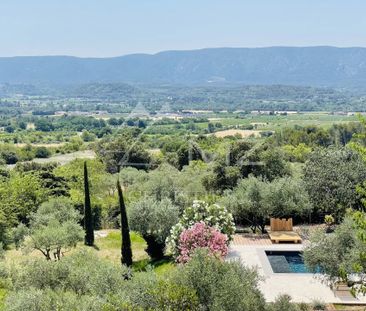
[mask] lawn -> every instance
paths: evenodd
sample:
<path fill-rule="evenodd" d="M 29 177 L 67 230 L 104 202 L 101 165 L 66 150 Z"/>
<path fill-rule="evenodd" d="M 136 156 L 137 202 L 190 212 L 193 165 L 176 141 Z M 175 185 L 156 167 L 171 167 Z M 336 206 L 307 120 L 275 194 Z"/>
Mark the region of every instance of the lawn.
<path fill-rule="evenodd" d="M 95 247 L 91 249 L 100 257 L 113 262 L 119 265 L 121 257 L 121 234 L 119 230 L 113 229 L 109 230 L 96 231 Z M 163 273 L 174 267 L 174 265 L 169 257 L 159 261 L 151 261 L 149 257 L 145 251 L 146 243 L 140 235 L 134 232 L 130 233 L 131 238 L 133 257 L 134 262 L 133 267 L 135 271 L 144 271 L 150 265 L 155 269 L 157 273 Z M 35 251 L 25 257 L 21 250 L 12 249 L 6 252 L 6 262 L 15 264 L 29 256 L 36 257 L 43 257 L 41 253 Z M 78 250 L 78 249 L 89 248 L 83 245 L 83 243 L 79 243 L 76 249 L 71 251 L 74 252 Z M 64 255 L 67 256 L 69 252 Z"/>
<path fill-rule="evenodd" d="M 133 257 L 133 269 L 136 271 L 142 271 L 146 270 L 147 266 L 152 266 L 157 273 L 163 273 L 169 270 L 174 267 L 174 265 L 169 257 L 162 259 L 164 260 L 154 261 L 150 260 L 150 259 L 145 251 L 146 243 L 141 236 L 134 232 L 131 232 L 130 236 L 131 236 L 132 247 Z M 96 239 L 96 245 L 95 249 L 98 256 L 112 261 L 119 264 L 121 256 L 121 234 L 119 230 L 107 230 L 102 232 L 107 235 L 104 237 L 100 237 Z"/>
<path fill-rule="evenodd" d="M 97 255 L 101 257 L 112 261 L 118 263 L 120 262 L 121 252 L 121 232 L 118 230 L 104 230 L 100 232 L 97 232 L 96 237 L 95 244 L 95 248 Z M 146 248 L 146 244 L 142 237 L 134 232 L 130 233 L 131 238 L 133 254 L 133 260 L 138 261 L 148 259 L 148 256 L 144 250 Z M 84 245 L 80 247 L 85 247 Z"/>

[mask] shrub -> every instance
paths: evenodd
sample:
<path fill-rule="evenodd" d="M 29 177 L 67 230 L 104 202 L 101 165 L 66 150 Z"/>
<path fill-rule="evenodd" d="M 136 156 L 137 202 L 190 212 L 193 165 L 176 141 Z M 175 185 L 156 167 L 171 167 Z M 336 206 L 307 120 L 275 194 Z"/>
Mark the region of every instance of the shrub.
<path fill-rule="evenodd" d="M 24 237 L 28 235 L 29 231 L 28 227 L 22 223 L 21 222 L 18 226 L 12 229 L 12 239 L 14 243 L 17 250 L 22 246 L 22 243 L 24 239 Z"/>
<path fill-rule="evenodd" d="M 300 310 L 296 304 L 292 303 L 291 302 L 291 297 L 288 295 L 284 294 L 277 297 L 274 303 L 269 307 L 269 311 L 285 311 L 283 310 L 290 311 L 300 311 Z"/>
<path fill-rule="evenodd" d="M 299 303 L 298 306 L 300 311 L 310 311 L 310 305 L 306 303 L 302 302 L 303 303 Z"/>
<path fill-rule="evenodd" d="M 325 215 L 324 219 L 324 223 L 328 226 L 330 226 L 334 224 L 335 222 L 334 217 L 331 215 Z"/>
<path fill-rule="evenodd" d="M 24 311 L 22 310 L 32 311 L 67 310 L 84 311 L 98 311 L 103 309 L 103 302 L 96 297 L 90 296 L 80 296 L 72 292 L 54 291 L 47 289 L 42 290 L 31 288 L 30 289 L 17 292 L 12 292 L 6 299 L 5 310 L 12 311 Z"/>
<path fill-rule="evenodd" d="M 191 288 L 184 286 L 168 281 L 160 280 L 149 293 L 151 296 L 154 310 L 174 310 L 178 311 L 183 310 L 199 310 L 199 305 L 198 298 L 194 290 Z"/>
<path fill-rule="evenodd" d="M 127 272 L 127 268 L 122 268 L 111 263 L 105 260 L 100 259 L 90 251 L 83 250 L 62 258 L 61 260 L 56 262 L 43 260 L 38 258 L 34 259 L 30 259 L 15 267 L 10 271 L 14 291 L 30 290 L 30 288 L 39 289 L 49 288 L 55 291 L 61 290 L 74 292 L 80 295 L 104 296 L 123 287 L 124 281 L 122 277 L 123 272 Z"/>
<path fill-rule="evenodd" d="M 11 151 L 2 151 L 1 154 L 2 159 L 4 160 L 6 164 L 15 164 L 19 161 L 19 157 L 18 156 L 15 152 Z"/>
<path fill-rule="evenodd" d="M 93 133 L 91 133 L 86 130 L 85 129 L 82 133 L 81 137 L 84 142 L 91 142 L 95 141 L 96 137 L 97 136 Z"/>
<path fill-rule="evenodd" d="M 331 215 L 325 215 L 324 220 L 324 222 L 326 226 L 326 232 L 329 233 L 333 231 L 332 228 L 333 230 L 332 226 L 335 224 L 335 220 L 333 216 Z"/>
<path fill-rule="evenodd" d="M 38 158 L 49 158 L 51 156 L 51 152 L 45 147 L 37 147 L 35 150 L 35 157 Z"/>
<path fill-rule="evenodd" d="M 176 260 L 181 263 L 185 263 L 189 261 L 194 252 L 198 248 L 206 248 L 210 254 L 221 258 L 226 256 L 228 252 L 227 240 L 227 236 L 223 234 L 216 229 L 208 226 L 203 222 L 199 222 L 194 225 L 190 228 L 183 231 L 180 236 L 179 243 L 179 255 Z"/>
<path fill-rule="evenodd" d="M 189 262 L 160 277 L 150 271 L 135 274 L 131 280 L 124 280 L 122 276 L 127 271 L 126 267 L 122 268 L 99 258 L 90 251 L 84 250 L 63 258 L 59 261 L 53 262 L 34 258 L 17 264 L 9 272 L 10 286 L 6 301 L 6 310 L 28 310 L 32 311 L 55 310 L 103 310 L 107 311 L 128 310 L 169 310 L 174 311 L 187 310 L 196 311 L 200 310 L 225 311 L 265 311 L 265 303 L 262 295 L 257 287 L 258 278 L 255 271 L 244 267 L 240 262 L 223 262 L 201 250 L 197 251 Z"/>
<path fill-rule="evenodd" d="M 207 251 L 202 249 L 196 251 L 189 262 L 187 264 L 179 266 L 172 277 L 176 283 L 186 287 L 192 288 L 196 293 L 201 306 L 202 310 L 221 311 L 263 311 L 265 308 L 265 302 L 263 297 L 257 286 L 258 282 L 258 276 L 256 271 L 245 267 L 238 261 L 233 261 L 229 262 L 221 261 L 212 256 L 208 256 Z"/>
<path fill-rule="evenodd" d="M 186 209 L 185 210 L 178 224 L 172 227 L 168 241 L 169 246 L 172 251 L 174 256 L 177 257 L 179 253 L 178 245 L 181 234 L 184 230 L 189 228 L 198 222 L 202 221 L 209 226 L 215 228 L 227 236 L 228 240 L 226 241 L 231 241 L 232 237 L 235 232 L 235 226 L 232 215 L 228 212 L 226 208 L 222 206 L 216 204 L 210 205 L 203 201 L 194 201 L 193 206 Z"/>
<path fill-rule="evenodd" d="M 203 311 L 199 304 L 198 298 L 193 288 L 177 282 L 170 274 L 158 277 L 153 271 L 136 273 L 131 280 L 124 282 L 125 287 L 120 287 L 120 291 L 111 293 L 111 297 L 109 300 L 113 306 L 117 308 L 111 310 L 162 310 L 179 311 L 183 310 L 198 311 Z M 132 309 L 125 309 L 121 307 L 127 303 Z"/>
<path fill-rule="evenodd" d="M 313 310 L 319 311 L 320 310 L 326 310 L 326 306 L 324 302 L 318 300 L 314 300 L 312 303 L 312 306 Z"/>

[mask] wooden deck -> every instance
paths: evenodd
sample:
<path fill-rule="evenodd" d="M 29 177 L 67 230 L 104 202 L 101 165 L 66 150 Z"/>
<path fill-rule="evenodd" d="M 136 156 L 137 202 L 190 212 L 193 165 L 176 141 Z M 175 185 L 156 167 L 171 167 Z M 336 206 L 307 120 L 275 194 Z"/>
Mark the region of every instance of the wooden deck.
<path fill-rule="evenodd" d="M 346 284 L 340 283 L 338 284 L 337 284 L 333 290 L 334 293 L 336 297 L 340 298 L 343 301 L 356 302 L 359 300 L 351 294 L 351 288 Z"/>
<path fill-rule="evenodd" d="M 256 234 L 235 234 L 232 241 L 233 245 L 271 245 L 272 243 L 269 238 L 267 234 L 260 235 Z"/>
<path fill-rule="evenodd" d="M 301 243 L 302 241 L 301 237 L 296 232 L 292 231 L 273 231 L 268 233 L 271 241 L 275 243 L 286 242 L 288 242 Z"/>

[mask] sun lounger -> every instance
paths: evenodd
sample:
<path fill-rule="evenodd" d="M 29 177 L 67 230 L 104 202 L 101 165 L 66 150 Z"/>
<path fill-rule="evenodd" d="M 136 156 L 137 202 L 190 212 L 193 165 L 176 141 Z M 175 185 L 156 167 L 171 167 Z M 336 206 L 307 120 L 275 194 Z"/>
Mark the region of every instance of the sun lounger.
<path fill-rule="evenodd" d="M 301 243 L 302 241 L 301 237 L 296 232 L 292 231 L 270 231 L 269 234 L 271 241 L 275 243 L 286 242 Z"/>

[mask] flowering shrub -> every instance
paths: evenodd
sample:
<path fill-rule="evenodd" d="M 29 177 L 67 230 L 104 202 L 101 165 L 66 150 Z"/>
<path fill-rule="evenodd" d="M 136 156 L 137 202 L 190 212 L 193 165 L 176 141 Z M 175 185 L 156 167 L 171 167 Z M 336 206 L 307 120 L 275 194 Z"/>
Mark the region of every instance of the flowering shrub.
<path fill-rule="evenodd" d="M 181 234 L 185 229 L 189 229 L 194 225 L 199 222 L 203 222 L 207 225 L 216 229 L 227 236 L 227 244 L 230 242 L 235 231 L 235 225 L 233 221 L 233 217 L 231 213 L 229 213 L 225 207 L 216 204 L 210 205 L 203 201 L 194 201 L 192 207 L 187 208 L 184 212 L 182 217 L 179 222 L 179 223 L 172 227 L 169 238 L 167 240 L 168 245 L 170 249 L 175 257 L 179 256 L 179 252 L 178 245 Z"/>
<path fill-rule="evenodd" d="M 228 240 L 227 236 L 216 229 L 207 225 L 203 222 L 199 222 L 194 225 L 190 228 L 183 231 L 180 236 L 179 241 L 178 247 L 179 251 L 179 255 L 177 258 L 177 262 L 181 263 L 185 263 L 189 261 L 194 252 L 198 248 L 206 248 L 210 254 L 219 257 L 223 257 L 227 255 L 228 251 L 227 240 Z"/>

